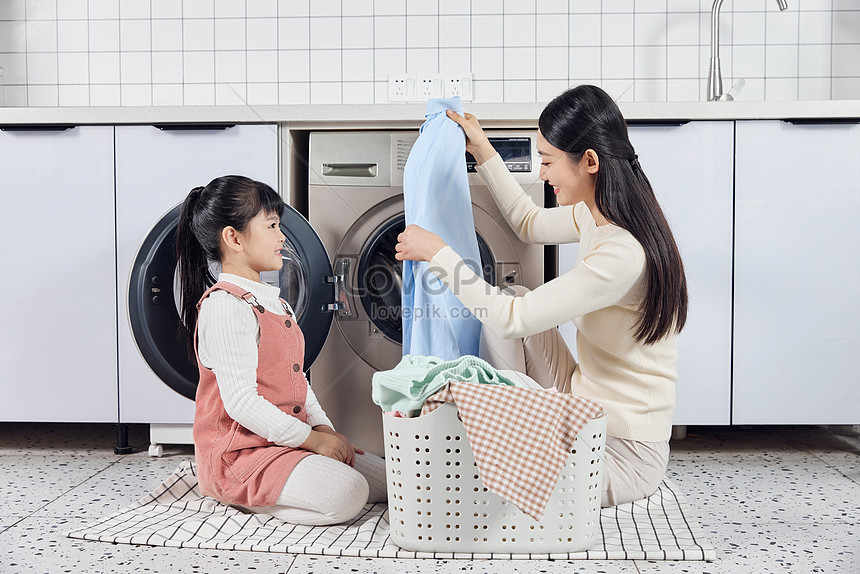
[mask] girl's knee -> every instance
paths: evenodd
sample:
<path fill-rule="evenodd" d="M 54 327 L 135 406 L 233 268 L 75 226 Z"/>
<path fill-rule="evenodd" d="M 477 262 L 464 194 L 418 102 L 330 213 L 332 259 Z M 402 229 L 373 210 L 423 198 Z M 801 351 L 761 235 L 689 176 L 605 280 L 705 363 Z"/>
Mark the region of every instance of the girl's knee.
<path fill-rule="evenodd" d="M 342 487 L 339 491 L 329 498 L 327 506 L 323 512 L 330 519 L 332 524 L 345 522 L 356 517 L 367 502 L 369 493 L 369 486 L 364 476 L 349 466 L 344 474 Z"/>

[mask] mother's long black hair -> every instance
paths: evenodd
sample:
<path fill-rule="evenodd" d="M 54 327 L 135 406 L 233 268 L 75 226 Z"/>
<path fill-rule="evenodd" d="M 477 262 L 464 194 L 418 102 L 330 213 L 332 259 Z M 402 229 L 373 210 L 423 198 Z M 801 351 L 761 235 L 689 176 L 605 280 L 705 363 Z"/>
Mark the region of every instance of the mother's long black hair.
<path fill-rule="evenodd" d="M 209 261 L 221 262 L 222 256 L 220 243 L 222 230 L 229 226 L 241 232 L 245 231 L 250 221 L 261 212 L 283 214 L 284 202 L 270 186 L 243 176 L 229 175 L 216 178 L 205 186 L 192 189 L 182 204 L 176 235 L 176 257 L 181 288 L 181 311 L 180 332 L 186 339 L 189 351 L 194 356 L 194 332 L 197 319 L 197 303 L 207 289 L 216 282 L 209 268 Z"/>
<path fill-rule="evenodd" d="M 579 162 L 586 150 L 591 149 L 598 155 L 599 167 L 596 180 L 595 203 L 599 212 L 611 222 L 627 230 L 643 247 L 646 257 L 647 287 L 636 326 L 635 339 L 649 345 L 673 332 L 680 332 L 686 321 L 688 299 L 686 281 L 682 260 L 671 230 L 629 140 L 626 122 L 616 104 L 606 92 L 596 86 L 581 85 L 564 92 L 549 103 L 539 117 L 539 129 L 549 144 L 565 152 L 574 162 Z"/>

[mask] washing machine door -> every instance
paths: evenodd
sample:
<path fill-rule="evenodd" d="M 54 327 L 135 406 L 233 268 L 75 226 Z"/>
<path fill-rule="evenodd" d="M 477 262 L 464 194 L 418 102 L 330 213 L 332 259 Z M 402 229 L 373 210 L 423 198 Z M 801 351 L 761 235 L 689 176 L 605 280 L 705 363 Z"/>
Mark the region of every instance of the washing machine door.
<path fill-rule="evenodd" d="M 180 318 L 177 304 L 180 298 L 176 269 L 175 239 L 181 204 L 175 207 L 159 220 L 141 244 L 131 269 L 128 292 L 128 311 L 133 337 L 145 361 L 160 379 L 177 392 L 194 400 L 199 375 L 196 362 L 188 356 L 184 339 L 179 332 Z M 327 337 L 332 320 L 330 307 L 335 298 L 331 264 L 321 240 L 305 218 L 286 203 L 280 226 L 286 238 L 283 251 L 284 265 L 280 271 L 260 274 L 263 281 L 280 287 L 282 296 L 294 309 L 305 338 L 304 368 L 309 369 L 319 353 Z M 216 277 L 220 267 L 215 263 L 211 269 Z"/>

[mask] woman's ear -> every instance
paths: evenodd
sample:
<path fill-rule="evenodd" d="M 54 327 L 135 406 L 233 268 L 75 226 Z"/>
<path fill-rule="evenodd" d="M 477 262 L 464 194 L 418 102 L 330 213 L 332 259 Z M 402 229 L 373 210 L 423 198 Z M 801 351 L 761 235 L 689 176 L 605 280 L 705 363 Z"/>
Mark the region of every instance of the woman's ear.
<path fill-rule="evenodd" d="M 584 165 L 586 169 L 587 173 L 596 174 L 599 170 L 599 158 L 597 152 L 589 148 L 584 152 L 583 157 Z"/>
<path fill-rule="evenodd" d="M 222 251 L 226 253 L 233 252 L 237 253 L 243 251 L 243 247 L 240 239 L 239 232 L 231 226 L 228 226 L 222 229 L 221 236 Z"/>

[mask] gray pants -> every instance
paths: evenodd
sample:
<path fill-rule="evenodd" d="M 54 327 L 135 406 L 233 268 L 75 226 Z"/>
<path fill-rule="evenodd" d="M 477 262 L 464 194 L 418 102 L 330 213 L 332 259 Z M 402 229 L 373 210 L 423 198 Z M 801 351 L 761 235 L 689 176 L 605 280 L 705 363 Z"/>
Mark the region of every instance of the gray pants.
<path fill-rule="evenodd" d="M 508 369 L 524 373 L 546 388 L 554 387 L 561 392 L 570 393 L 572 376 L 577 364 L 557 327 L 528 337 L 504 340 L 485 326 L 482 330 L 480 356 L 497 369 Z M 642 442 L 606 436 L 601 506 L 606 507 L 646 498 L 655 492 L 659 486 L 666 471 L 669 455 L 669 441 L 655 442 Z M 515 296 L 521 296 L 529 290 L 522 286 L 511 286 L 505 291 Z"/>

